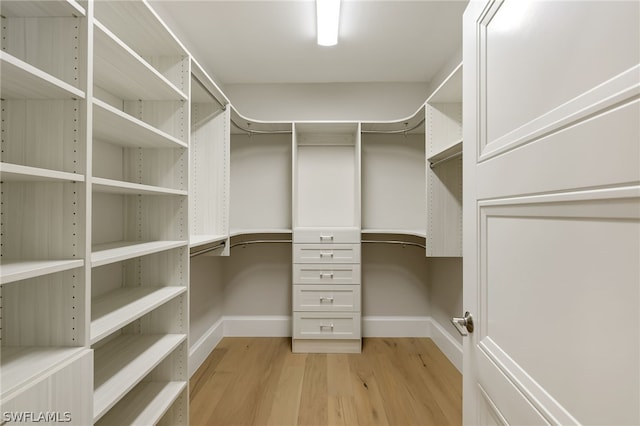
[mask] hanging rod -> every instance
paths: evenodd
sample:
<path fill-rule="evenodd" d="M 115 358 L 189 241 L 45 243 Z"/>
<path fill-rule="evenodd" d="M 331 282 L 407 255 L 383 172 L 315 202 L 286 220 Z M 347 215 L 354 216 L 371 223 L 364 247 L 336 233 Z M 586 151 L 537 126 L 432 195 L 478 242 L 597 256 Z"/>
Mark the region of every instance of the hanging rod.
<path fill-rule="evenodd" d="M 422 248 L 426 250 L 426 245 L 420 244 L 421 243 L 403 241 L 395 240 L 363 240 L 360 242 L 365 243 L 374 243 L 395 244 L 405 246 L 414 246 Z"/>
<path fill-rule="evenodd" d="M 293 241 L 290 239 L 275 239 L 271 240 L 250 240 L 233 243 L 229 248 L 233 248 L 237 246 L 254 244 L 267 243 L 290 243 Z"/>
<path fill-rule="evenodd" d="M 405 134 L 406 136 L 406 133 L 416 129 L 426 122 L 424 118 L 421 121 L 414 126 L 410 128 L 408 128 L 397 130 L 361 130 L 361 133 L 368 134 Z M 405 126 L 409 124 L 405 123 Z"/>
<path fill-rule="evenodd" d="M 430 168 L 433 168 L 452 159 L 453 159 L 463 155 L 462 151 L 460 151 L 435 162 L 431 163 L 430 164 Z"/>
<path fill-rule="evenodd" d="M 231 122 L 233 126 L 240 130 L 245 132 L 249 135 L 256 134 L 290 134 L 293 132 L 290 130 L 255 130 L 244 128 L 239 125 L 232 119 L 231 118 Z"/>
<path fill-rule="evenodd" d="M 203 90 L 207 92 L 220 107 L 221 107 L 222 111 L 226 111 L 226 105 L 220 101 L 218 99 L 199 79 L 195 76 L 193 76 L 195 80 Z"/>
<path fill-rule="evenodd" d="M 222 242 L 214 246 L 205 248 L 192 253 L 190 253 L 190 257 L 193 257 L 201 255 L 218 249 L 221 248 L 225 247 L 226 243 Z"/>

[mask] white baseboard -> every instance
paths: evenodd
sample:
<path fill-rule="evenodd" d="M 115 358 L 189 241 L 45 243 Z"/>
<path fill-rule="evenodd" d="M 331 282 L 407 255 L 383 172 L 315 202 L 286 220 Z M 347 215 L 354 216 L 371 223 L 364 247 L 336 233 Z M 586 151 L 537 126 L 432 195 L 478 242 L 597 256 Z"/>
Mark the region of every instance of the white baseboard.
<path fill-rule="evenodd" d="M 362 318 L 362 337 L 430 337 L 431 325 L 431 317 L 410 317 L 388 316 L 367 316 Z"/>
<path fill-rule="evenodd" d="M 442 325 L 432 318 L 431 319 L 431 339 L 458 370 L 461 374 L 463 367 L 463 350 L 462 345 L 449 334 Z"/>
<path fill-rule="evenodd" d="M 195 343 L 191 347 L 189 353 L 189 377 L 195 372 L 213 350 L 223 337 L 291 337 L 291 316 L 225 316 L 220 319 Z M 431 317 L 401 317 L 393 316 L 385 317 L 370 316 L 362 318 L 362 337 L 416 337 L 431 338 L 438 347 L 459 371 L 462 372 L 462 345 Z"/>
<path fill-rule="evenodd" d="M 290 316 L 224 316 L 224 337 L 290 337 L 292 324 Z"/>
<path fill-rule="evenodd" d="M 224 318 L 221 318 L 209 328 L 200 339 L 191 345 L 189 351 L 188 368 L 189 378 L 193 375 L 219 343 L 224 336 Z"/>

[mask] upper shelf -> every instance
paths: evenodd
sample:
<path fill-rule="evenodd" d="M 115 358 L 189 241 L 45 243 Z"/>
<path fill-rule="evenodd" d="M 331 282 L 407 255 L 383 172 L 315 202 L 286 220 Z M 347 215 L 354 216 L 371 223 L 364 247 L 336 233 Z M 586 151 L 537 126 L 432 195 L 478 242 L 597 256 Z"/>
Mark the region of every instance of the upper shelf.
<path fill-rule="evenodd" d="M 93 184 L 92 187 L 94 192 L 129 195 L 175 195 L 186 196 L 188 191 L 134 183 L 103 178 L 95 177 L 92 180 Z"/>
<path fill-rule="evenodd" d="M 425 119 L 424 106 L 422 106 L 413 116 L 400 120 L 385 122 L 374 122 L 362 123 L 361 128 L 361 133 L 366 134 L 370 133 L 375 134 L 405 135 L 412 134 L 425 134 Z"/>
<path fill-rule="evenodd" d="M 3 259 L 0 265 L 1 269 L 0 276 L 0 284 L 5 284 L 13 282 L 46 275 L 82 267 L 84 264 L 84 259 L 65 259 L 43 260 L 19 260 Z"/>
<path fill-rule="evenodd" d="M 186 100 L 187 96 L 139 55 L 103 25 L 96 21 L 94 35 L 94 83 L 104 89 L 123 100 Z"/>
<path fill-rule="evenodd" d="M 149 5 L 144 1 L 94 1 L 94 14 L 97 20 L 104 24 L 128 45 L 141 56 L 188 56 L 184 48 Z"/>
<path fill-rule="evenodd" d="M 426 102 L 427 104 L 448 103 L 458 103 L 462 102 L 462 84 L 463 66 L 461 62 L 429 97 Z"/>
<path fill-rule="evenodd" d="M 187 144 L 172 136 L 152 126 L 117 109 L 106 103 L 94 98 L 93 103 L 94 123 L 93 128 L 95 137 L 111 143 L 115 143 L 122 146 L 132 147 L 153 148 L 186 148 Z"/>
<path fill-rule="evenodd" d="M 83 91 L 3 51 L 0 51 L 1 85 L 2 99 L 82 99 L 86 96 Z"/>
<path fill-rule="evenodd" d="M 3 17 L 67 17 L 74 16 L 76 17 L 85 16 L 86 13 L 84 8 L 74 0 L 35 0 L 31 1 L 17 0 L 3 0 L 0 4 L 0 12 Z"/>

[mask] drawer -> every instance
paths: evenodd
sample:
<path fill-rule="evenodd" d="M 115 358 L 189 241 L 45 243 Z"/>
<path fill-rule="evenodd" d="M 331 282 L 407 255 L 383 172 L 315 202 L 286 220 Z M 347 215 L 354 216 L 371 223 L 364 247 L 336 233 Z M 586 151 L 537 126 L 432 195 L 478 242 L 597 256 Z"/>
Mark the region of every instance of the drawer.
<path fill-rule="evenodd" d="M 360 285 L 341 285 L 337 286 L 325 285 L 293 285 L 293 311 L 314 311 L 337 312 L 343 311 L 360 312 Z"/>
<path fill-rule="evenodd" d="M 358 339 L 361 337 L 360 328 L 360 313 L 335 313 L 313 312 L 294 312 L 293 317 L 294 324 L 293 331 L 293 338 L 300 339 Z"/>
<path fill-rule="evenodd" d="M 295 228 L 293 231 L 293 243 L 312 243 L 327 244 L 346 243 L 359 244 L 361 240 L 361 232 L 359 228 Z"/>
<path fill-rule="evenodd" d="M 293 254 L 294 263 L 360 263 L 360 244 L 293 244 L 294 253 Z"/>
<path fill-rule="evenodd" d="M 360 284 L 360 264 L 293 264 L 293 284 Z"/>

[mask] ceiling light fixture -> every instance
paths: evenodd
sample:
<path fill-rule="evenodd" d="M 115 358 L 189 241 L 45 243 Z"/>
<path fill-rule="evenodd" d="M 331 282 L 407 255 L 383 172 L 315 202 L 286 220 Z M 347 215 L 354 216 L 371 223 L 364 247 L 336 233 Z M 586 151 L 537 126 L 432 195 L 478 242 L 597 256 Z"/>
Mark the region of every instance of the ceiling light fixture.
<path fill-rule="evenodd" d="M 338 36 L 340 13 L 340 0 L 316 0 L 317 18 L 317 44 L 323 46 L 332 46 L 338 44 Z"/>

